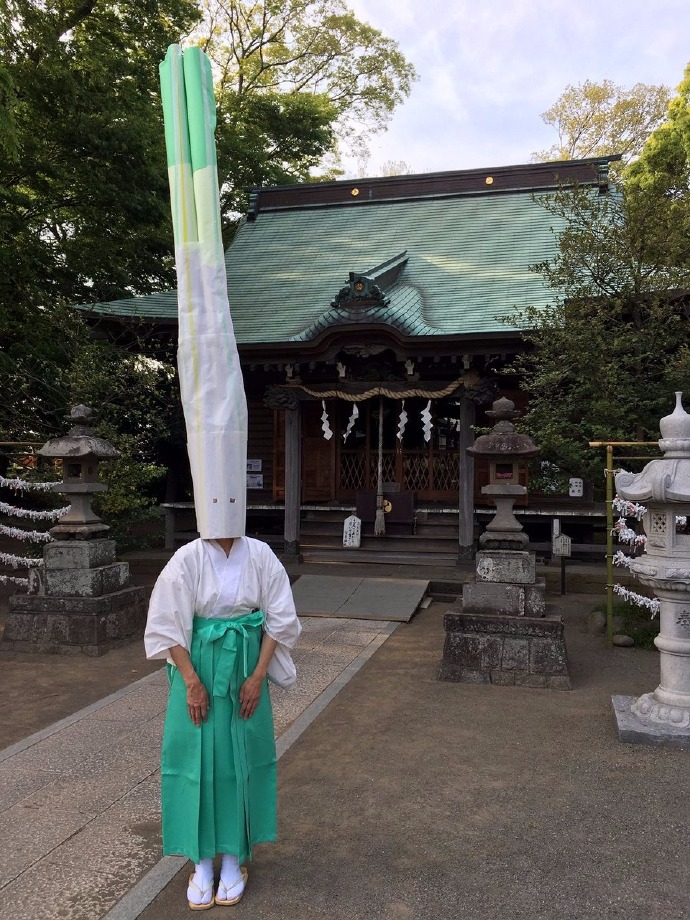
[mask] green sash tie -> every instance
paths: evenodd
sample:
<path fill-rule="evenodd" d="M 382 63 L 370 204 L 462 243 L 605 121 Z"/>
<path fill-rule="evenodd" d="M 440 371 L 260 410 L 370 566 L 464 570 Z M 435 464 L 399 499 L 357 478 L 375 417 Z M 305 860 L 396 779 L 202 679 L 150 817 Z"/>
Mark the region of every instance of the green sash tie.
<path fill-rule="evenodd" d="M 222 651 L 215 672 L 212 690 L 212 697 L 223 697 L 228 694 L 231 678 L 234 670 L 238 646 L 242 647 L 243 659 L 242 677 L 244 681 L 248 676 L 248 661 L 249 629 L 261 628 L 264 621 L 263 611 L 255 611 L 250 614 L 224 619 L 214 619 L 195 617 L 193 623 L 193 634 L 198 637 L 202 643 L 209 645 L 222 640 Z"/>

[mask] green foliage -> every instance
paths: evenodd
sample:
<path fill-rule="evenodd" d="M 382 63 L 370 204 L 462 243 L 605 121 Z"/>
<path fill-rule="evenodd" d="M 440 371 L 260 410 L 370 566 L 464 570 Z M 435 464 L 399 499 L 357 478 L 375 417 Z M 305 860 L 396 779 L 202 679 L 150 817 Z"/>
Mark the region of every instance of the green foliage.
<path fill-rule="evenodd" d="M 105 471 L 112 488 L 102 500 L 105 516 L 140 515 L 160 496 L 162 468 L 175 466 L 183 445 L 177 389 L 170 357 L 163 355 L 161 368 L 147 367 L 139 356 L 156 352 L 132 330 L 123 331 L 122 351 L 91 339 L 92 331 L 69 305 L 115 299 L 175 287 L 175 271 L 158 70 L 169 44 L 185 39 L 204 44 L 215 61 L 218 86 L 218 156 L 224 236 L 229 241 L 239 212 L 245 211 L 247 186 L 308 180 L 325 155 L 335 149 L 336 136 L 360 122 L 372 131 L 380 128 L 409 90 L 414 71 L 393 42 L 362 22 L 339 0 L 246 3 L 235 0 L 199 7 L 194 0 L 68 0 L 2 0 L 0 7 L 0 374 L 0 439 L 42 441 L 64 432 L 66 411 L 77 402 L 88 403 L 100 416 L 99 431 L 123 451 L 124 459 Z M 190 36 L 203 11 L 204 25 Z"/>
<path fill-rule="evenodd" d="M 123 455 L 120 459 L 104 463 L 101 468 L 101 479 L 109 488 L 94 501 L 94 507 L 110 526 L 121 550 L 143 545 L 142 525 L 160 520 L 157 507 L 161 499 L 161 487 L 167 471 L 159 459 L 171 438 L 170 422 L 172 414 L 171 409 L 179 400 L 173 364 L 120 349 L 105 341 L 90 341 L 76 354 L 68 375 L 70 399 L 72 403 L 82 402 L 97 409 L 99 417 L 95 428 L 96 434 L 111 441 Z"/>
<path fill-rule="evenodd" d="M 248 188 L 264 185 L 281 185 L 310 180 L 314 171 L 335 142 L 333 123 L 337 116 L 335 107 L 326 96 L 304 92 L 290 94 L 270 92 L 240 94 L 226 89 L 218 93 L 218 113 L 217 150 L 219 174 L 221 178 L 221 211 L 225 226 L 232 232 L 236 214 L 246 211 Z"/>
<path fill-rule="evenodd" d="M 559 142 L 548 149 L 534 153 L 533 158 L 538 161 L 563 160 L 622 154 L 626 160 L 638 155 L 650 134 L 665 118 L 671 92 L 666 86 L 638 84 L 629 89 L 619 86 L 608 80 L 597 83 L 587 80 L 580 84 L 568 85 L 557 101 L 540 117 L 558 132 Z"/>
<path fill-rule="evenodd" d="M 672 392 L 689 384 L 687 295 L 681 293 L 690 287 L 690 260 L 688 256 L 690 209 L 652 189 L 634 189 L 603 196 L 575 187 L 541 200 L 560 223 L 559 252 L 554 260 L 534 266 L 557 295 L 550 309 L 527 308 L 519 314 L 530 350 L 517 359 L 513 370 L 518 372 L 531 401 L 522 423 L 542 449 L 541 458 L 553 462 L 564 472 L 601 483 L 602 454 L 587 447 L 590 440 L 657 440 L 659 418 L 672 410 Z"/>
<path fill-rule="evenodd" d="M 0 305 L 50 308 L 57 304 L 113 299 L 134 291 L 149 292 L 174 283 L 174 267 L 171 251 L 164 146 L 158 94 L 157 67 L 168 44 L 189 29 L 197 14 L 192 0 L 138 0 L 45 4 L 32 0 L 6 0 L 0 11 L 1 123 L 10 129 L 0 150 Z"/>
<path fill-rule="evenodd" d="M 688 339 L 688 315 L 690 307 L 690 66 L 660 125 L 659 106 L 665 96 L 663 88 L 638 86 L 625 93 L 609 82 L 570 87 L 547 115 L 549 123 L 558 124 L 570 147 L 555 155 L 623 153 L 643 153 L 621 173 L 617 190 L 604 196 L 581 188 L 562 189 L 555 197 L 540 199 L 553 216 L 560 248 L 555 259 L 534 266 L 555 293 L 551 309 L 522 311 L 521 322 L 531 330 L 525 337 L 532 349 L 515 363 L 531 399 L 524 423 L 542 449 L 542 457 L 571 474 L 586 477 L 603 488 L 603 453 L 588 449 L 588 440 L 657 440 L 659 418 L 673 410 L 673 390 L 690 390 L 690 343 Z M 615 149 L 621 138 L 631 142 Z"/>
<path fill-rule="evenodd" d="M 634 640 L 635 646 L 654 650 L 654 638 L 659 634 L 660 628 L 658 616 L 653 618 L 648 610 L 630 601 L 614 599 L 612 611 L 614 617 L 620 617 L 622 621 L 621 633 L 629 636 Z M 606 603 L 595 605 L 592 610 L 606 614 L 607 609 Z"/>
<path fill-rule="evenodd" d="M 690 159 L 690 65 L 688 65 L 675 97 L 670 101 L 666 120 L 649 138 L 638 161 L 631 165 L 628 171 L 628 182 L 631 187 L 662 194 L 676 202 L 678 211 L 682 212 L 689 191 Z"/>
<path fill-rule="evenodd" d="M 355 146 L 363 144 L 370 133 L 384 129 L 394 110 L 409 94 L 416 73 L 395 42 L 368 24 L 359 20 L 342 0 L 259 0 L 255 2 L 240 0 L 202 0 L 202 20 L 193 37 L 214 62 L 220 95 L 287 95 L 312 94 L 328 102 L 336 116 L 339 136 Z"/>
<path fill-rule="evenodd" d="M 140 459 L 136 438 L 120 435 L 117 439 L 118 449 L 124 454 L 120 460 L 104 462 L 100 469 L 100 480 L 108 485 L 108 491 L 99 494 L 92 503 L 94 509 L 111 528 L 110 536 L 116 540 L 120 552 L 147 547 L 152 539 L 162 536 L 163 524 L 158 509 L 157 491 L 161 481 L 165 476 L 167 469 L 154 463 L 148 463 Z"/>

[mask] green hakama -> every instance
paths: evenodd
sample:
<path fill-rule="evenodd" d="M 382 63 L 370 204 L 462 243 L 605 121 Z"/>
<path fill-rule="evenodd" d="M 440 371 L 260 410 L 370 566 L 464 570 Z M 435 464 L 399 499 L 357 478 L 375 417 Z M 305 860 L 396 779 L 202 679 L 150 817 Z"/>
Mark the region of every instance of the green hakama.
<path fill-rule="evenodd" d="M 188 714 L 185 683 L 176 668 L 168 666 L 170 690 L 163 738 L 161 780 L 163 851 L 164 855 L 184 855 L 195 863 L 223 852 L 236 855 L 241 863 L 251 857 L 252 845 L 276 840 L 276 756 L 273 720 L 267 682 L 263 686 L 259 703 L 251 719 L 240 719 L 239 692 L 246 677 L 253 672 L 259 656 L 264 615 L 258 612 L 230 618 L 194 618 L 190 657 L 196 672 L 209 693 L 210 705 L 206 721 L 196 727 Z"/>

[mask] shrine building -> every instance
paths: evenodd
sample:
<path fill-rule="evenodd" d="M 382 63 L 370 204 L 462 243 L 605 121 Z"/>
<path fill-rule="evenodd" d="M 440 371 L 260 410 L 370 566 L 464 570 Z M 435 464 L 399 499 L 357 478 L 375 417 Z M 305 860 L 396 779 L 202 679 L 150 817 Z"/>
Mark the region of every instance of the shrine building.
<path fill-rule="evenodd" d="M 478 528 L 492 513 L 480 490 L 489 480 L 489 469 L 465 453 L 494 398 L 503 394 L 524 408 L 527 398 L 514 379 L 500 373 L 525 346 L 514 312 L 526 306 L 547 306 L 555 297 L 531 266 L 556 255 L 559 218 L 543 207 L 543 198 L 574 182 L 603 195 L 608 189 L 608 158 L 253 189 L 249 207 L 226 254 L 229 299 L 243 372 L 249 412 L 248 481 L 248 532 L 267 536 L 284 554 L 314 559 L 341 557 L 343 520 L 355 510 L 363 523 L 362 547 L 347 558 L 448 562 L 472 555 Z M 177 312 L 176 291 L 80 307 L 91 317 L 110 323 L 144 322 L 162 336 L 176 336 Z M 168 495 L 168 545 L 195 531 L 190 494 Z M 536 524 L 551 522 L 554 498 L 531 496 L 523 512 Z M 386 535 L 373 537 L 377 490 L 383 486 Z M 569 515 L 585 524 L 593 511 L 585 498 L 568 500 Z"/>

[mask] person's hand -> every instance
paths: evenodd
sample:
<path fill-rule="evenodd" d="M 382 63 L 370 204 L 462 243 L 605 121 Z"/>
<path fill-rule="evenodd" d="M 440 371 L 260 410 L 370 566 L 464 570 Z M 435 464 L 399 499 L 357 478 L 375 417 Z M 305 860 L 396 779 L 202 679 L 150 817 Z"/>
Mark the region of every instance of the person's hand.
<path fill-rule="evenodd" d="M 206 721 L 209 704 L 209 697 L 206 689 L 200 679 L 195 676 L 187 686 L 187 704 L 190 717 L 197 727 L 201 726 L 202 721 Z"/>
<path fill-rule="evenodd" d="M 258 705 L 261 694 L 263 682 L 263 677 L 255 672 L 245 680 L 241 688 L 239 696 L 240 706 L 240 717 L 244 719 L 249 719 L 254 713 Z"/>

